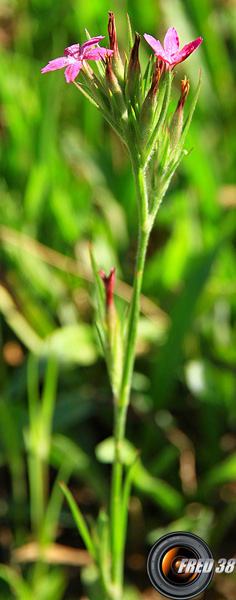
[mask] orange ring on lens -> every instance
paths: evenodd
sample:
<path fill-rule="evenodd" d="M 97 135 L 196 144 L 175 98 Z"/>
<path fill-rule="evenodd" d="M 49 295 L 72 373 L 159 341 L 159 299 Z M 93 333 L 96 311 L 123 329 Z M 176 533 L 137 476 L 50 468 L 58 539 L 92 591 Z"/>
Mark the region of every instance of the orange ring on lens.
<path fill-rule="evenodd" d="M 173 564 L 175 560 L 182 560 L 183 558 L 194 559 L 199 560 L 197 554 L 190 548 L 178 546 L 173 548 L 166 552 L 162 560 L 161 565 L 162 572 L 165 578 L 172 583 L 181 585 L 185 585 L 190 583 L 199 575 L 196 573 L 184 573 L 186 572 L 179 573 L 173 568 Z"/>

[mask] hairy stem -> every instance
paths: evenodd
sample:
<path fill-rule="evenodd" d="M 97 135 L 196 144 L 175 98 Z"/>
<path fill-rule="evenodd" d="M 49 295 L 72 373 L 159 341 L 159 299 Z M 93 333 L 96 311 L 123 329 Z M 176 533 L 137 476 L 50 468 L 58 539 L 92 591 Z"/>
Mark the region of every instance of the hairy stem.
<path fill-rule="evenodd" d="M 133 168 L 136 184 L 140 219 L 138 245 L 134 277 L 132 299 L 130 304 L 127 335 L 124 359 L 124 368 L 119 398 L 114 399 L 114 429 L 115 451 L 112 474 L 111 505 L 111 538 L 112 560 L 112 577 L 114 585 L 114 596 L 117 600 L 121 598 L 123 582 L 124 544 L 122 524 L 122 488 L 123 476 L 122 449 L 125 433 L 127 409 L 129 402 L 135 356 L 135 347 L 139 314 L 140 297 L 146 253 L 150 230 L 147 226 L 148 220 L 148 199 L 145 172 L 133 163 Z"/>

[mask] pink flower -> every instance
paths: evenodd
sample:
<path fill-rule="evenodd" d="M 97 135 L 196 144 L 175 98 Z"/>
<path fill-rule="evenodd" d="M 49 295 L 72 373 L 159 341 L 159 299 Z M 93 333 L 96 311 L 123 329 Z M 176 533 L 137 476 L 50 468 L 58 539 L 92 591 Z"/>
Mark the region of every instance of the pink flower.
<path fill-rule="evenodd" d="M 99 47 L 98 44 L 105 36 L 98 36 L 87 40 L 80 48 L 80 44 L 75 44 L 65 49 L 64 54 L 66 56 L 57 58 L 49 62 L 41 71 L 43 73 L 56 70 L 61 68 L 66 67 L 65 74 L 67 84 L 68 83 L 74 80 L 83 66 L 83 61 L 88 60 L 99 60 L 103 58 L 107 55 L 112 55 L 114 52 L 103 47 Z M 96 48 L 93 46 L 97 46 Z"/>
<path fill-rule="evenodd" d="M 173 68 L 177 64 L 183 61 L 200 45 L 203 40 L 202 36 L 198 38 L 192 42 L 184 46 L 180 52 L 179 49 L 179 38 L 176 29 L 170 27 L 167 32 L 164 39 L 164 50 L 159 40 L 157 40 L 152 36 L 148 34 L 144 34 L 145 39 L 155 52 L 156 57 L 162 60 Z"/>

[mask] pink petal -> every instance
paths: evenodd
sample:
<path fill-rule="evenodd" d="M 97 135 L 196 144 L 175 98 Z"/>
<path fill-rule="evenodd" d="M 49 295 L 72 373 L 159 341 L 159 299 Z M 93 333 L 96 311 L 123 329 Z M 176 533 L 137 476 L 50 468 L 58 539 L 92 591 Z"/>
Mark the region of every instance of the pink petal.
<path fill-rule="evenodd" d="M 165 53 L 163 48 L 159 40 L 157 40 L 152 36 L 148 34 L 144 34 L 144 37 L 147 42 L 152 48 L 155 52 L 155 53 L 158 58 L 163 58 L 161 59 L 166 60 L 165 57 Z"/>
<path fill-rule="evenodd" d="M 179 38 L 176 29 L 170 27 L 167 32 L 164 39 L 164 48 L 166 53 L 170 56 L 173 54 L 177 53 L 179 49 Z"/>
<path fill-rule="evenodd" d="M 77 60 L 74 60 L 73 63 L 69 64 L 66 69 L 65 72 L 66 82 L 68 83 L 74 80 L 77 76 L 79 72 L 82 67 L 82 62 Z"/>
<path fill-rule="evenodd" d="M 103 58 L 108 55 L 109 56 L 113 54 L 113 50 L 109 50 L 105 48 L 101 47 L 97 46 L 99 47 L 89 50 L 85 53 L 83 58 L 86 60 L 99 60 Z"/>
<path fill-rule="evenodd" d="M 68 56 L 72 56 L 77 53 L 79 53 L 80 46 L 79 44 L 75 44 L 68 47 L 64 50 L 64 55 Z"/>
<path fill-rule="evenodd" d="M 43 73 L 60 69 L 68 65 L 70 61 L 70 59 L 63 57 L 59 57 L 49 62 L 41 71 Z"/>
<path fill-rule="evenodd" d="M 203 39 L 204 38 L 200 37 L 188 44 L 183 47 L 182 50 L 173 57 L 174 61 L 174 65 L 175 64 L 179 63 L 185 60 L 193 51 L 197 49 L 200 44 L 202 43 Z"/>
<path fill-rule="evenodd" d="M 82 45 L 80 49 L 80 53 L 82 54 L 88 49 L 94 46 L 100 42 L 100 40 L 104 38 L 106 36 L 98 36 L 93 38 L 92 38 L 88 40 Z"/>

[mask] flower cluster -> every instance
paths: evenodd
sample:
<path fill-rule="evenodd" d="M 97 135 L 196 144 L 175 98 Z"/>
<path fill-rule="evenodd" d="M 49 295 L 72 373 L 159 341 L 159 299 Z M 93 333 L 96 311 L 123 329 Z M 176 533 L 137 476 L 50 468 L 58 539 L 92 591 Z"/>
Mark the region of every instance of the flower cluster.
<path fill-rule="evenodd" d="M 120 59 L 116 35 L 114 16 L 112 12 L 109 12 L 110 17 L 108 27 L 111 49 L 100 47 L 98 42 L 106 36 L 98 36 L 90 39 L 84 43 L 81 47 L 77 44 L 67 47 L 64 52 L 65 57 L 60 57 L 49 62 L 41 71 L 43 73 L 67 67 L 65 73 L 67 83 L 74 81 L 82 67 L 85 60 L 100 60 L 110 56 L 114 53 L 116 58 Z M 145 39 L 155 52 L 155 56 L 173 68 L 177 64 L 183 61 L 203 42 L 201 37 L 186 45 L 179 52 L 179 38 L 175 28 L 169 28 L 164 39 L 164 50 L 159 40 L 148 34 L 144 34 Z M 138 65 L 138 47 L 140 40 L 140 36 L 138 36 L 138 44 L 134 47 L 133 52 L 132 63 L 136 59 Z"/>
<path fill-rule="evenodd" d="M 180 97 L 175 110 L 170 113 L 171 92 L 175 66 L 186 59 L 203 42 L 201 37 L 179 49 L 179 38 L 175 28 L 169 28 L 164 39 L 164 48 L 157 39 L 148 34 L 144 34 L 144 39 L 155 52 L 149 58 L 145 72 L 142 73 L 139 56 L 141 37 L 137 32 L 133 38 L 129 20 L 130 51 L 122 60 L 118 45 L 114 14 L 109 12 L 108 32 L 110 49 L 99 45 L 104 36 L 100 35 L 89 39 L 80 47 L 78 43 L 65 49 L 64 56 L 51 61 L 42 69 L 43 73 L 65 67 L 65 75 L 67 83 L 72 82 L 96 107 L 116 132 L 128 150 L 132 165 L 137 191 L 140 243 L 147 246 L 147 241 L 160 205 L 175 171 L 186 152 L 184 148 L 185 140 L 198 97 L 201 77 L 186 119 L 184 119 L 184 107 L 189 90 L 189 81 L 185 76 L 181 83 Z M 131 355 L 134 351 L 135 337 L 132 331 L 132 321 L 136 322 L 138 317 L 138 297 L 141 288 L 142 252 L 138 253 L 137 266 L 137 282 L 134 287 L 134 297 L 129 315 L 129 323 L 127 327 L 120 323 L 113 299 L 113 291 L 115 279 L 114 268 L 108 277 L 103 271 L 98 272 L 91 250 L 99 312 L 97 328 L 110 376 L 114 397 L 118 395 L 122 385 L 127 389 L 132 368 Z M 96 61 L 96 73 L 91 67 L 88 61 Z M 125 352 L 129 354 L 129 360 L 125 361 Z M 74 81 L 79 73 L 79 81 Z"/>
<path fill-rule="evenodd" d="M 174 74 L 173 69 L 175 65 L 185 60 L 202 42 L 201 37 L 186 45 L 179 51 L 179 38 L 175 28 L 169 28 L 164 39 L 164 48 L 159 41 L 148 34 L 144 34 L 144 39 L 153 49 L 155 54 L 151 56 L 144 75 L 142 75 L 139 59 L 139 48 L 141 37 L 137 32 L 133 41 L 130 29 L 131 46 L 129 57 L 122 61 L 118 46 L 115 23 L 114 14 L 109 12 L 108 32 L 110 45 L 109 49 L 99 45 L 104 36 L 100 35 L 89 39 L 83 45 L 75 44 L 65 49 L 64 56 L 52 60 L 42 69 L 42 73 L 64 68 L 67 83 L 73 82 L 100 111 L 120 137 L 129 150 L 132 160 L 136 160 L 141 167 L 145 168 L 154 153 L 159 175 L 167 172 L 170 167 L 174 171 L 180 158 L 184 154 L 183 146 L 188 126 L 183 120 L 183 107 L 188 93 L 189 85 L 181 93 L 180 100 L 171 123 L 168 123 L 168 111 L 171 95 L 171 87 Z M 93 70 L 88 61 L 97 61 L 98 75 Z M 74 81 L 80 72 L 80 81 Z M 174 127 L 177 120 L 179 127 Z M 175 128 L 175 134 L 171 133 Z"/>

